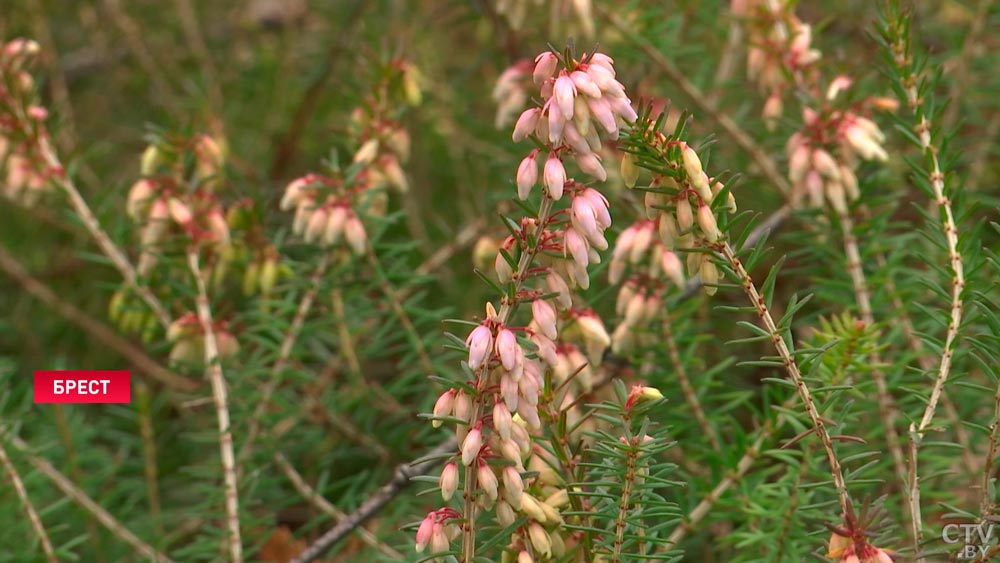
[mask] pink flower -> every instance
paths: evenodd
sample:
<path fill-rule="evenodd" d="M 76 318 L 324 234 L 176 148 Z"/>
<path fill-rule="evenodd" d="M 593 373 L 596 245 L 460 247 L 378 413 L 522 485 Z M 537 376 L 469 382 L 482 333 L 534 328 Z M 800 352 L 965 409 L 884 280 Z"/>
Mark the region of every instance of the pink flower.
<path fill-rule="evenodd" d="M 598 98 L 602 97 L 601 91 L 588 74 L 583 71 L 577 70 L 570 73 L 569 77 L 572 81 L 579 92 L 583 92 L 584 94 L 593 98 Z"/>
<path fill-rule="evenodd" d="M 463 465 L 470 466 L 478 457 L 483 445 L 483 438 L 481 430 L 481 425 L 477 423 L 468 433 L 463 441 L 461 449 Z"/>
<path fill-rule="evenodd" d="M 548 119 L 549 141 L 553 143 L 557 143 L 561 141 L 566 122 L 566 118 L 559 108 L 554 97 L 548 100 L 543 107 L 543 112 L 547 112 Z"/>
<path fill-rule="evenodd" d="M 618 131 L 617 125 L 614 114 L 609 103 L 606 99 L 595 99 L 587 98 L 587 105 L 592 115 L 604 129 L 608 133 L 612 135 L 616 135 Z"/>
<path fill-rule="evenodd" d="M 477 478 L 478 484 L 484 491 L 489 499 L 496 502 L 498 496 L 498 481 L 493 471 L 487 462 L 480 460 L 477 469 Z"/>
<path fill-rule="evenodd" d="M 574 99 L 577 93 L 576 85 L 566 72 L 562 71 L 556 80 L 553 91 L 554 97 L 561 113 L 567 120 L 572 119 L 574 108 Z"/>
<path fill-rule="evenodd" d="M 535 65 L 533 73 L 533 80 L 535 84 L 542 84 L 546 79 L 550 78 L 555 71 L 558 64 L 558 60 L 554 53 L 547 51 L 535 57 Z"/>
<path fill-rule="evenodd" d="M 519 200 L 526 200 L 529 196 L 532 188 L 538 180 L 538 167 L 536 157 L 538 151 L 536 149 L 523 159 L 518 167 L 516 179 Z"/>
<path fill-rule="evenodd" d="M 534 321 L 538 324 L 540 330 L 548 338 L 553 339 L 557 338 L 556 315 L 555 309 L 548 301 L 541 299 L 535 299 L 532 303 L 532 313 Z"/>
<path fill-rule="evenodd" d="M 449 416 L 453 413 L 454 409 L 456 390 L 452 388 L 441 394 L 435 403 L 432 413 L 435 418 L 445 417 Z M 436 428 L 440 427 L 442 424 L 442 420 L 432 420 L 432 426 Z"/>
<path fill-rule="evenodd" d="M 458 483 L 458 468 L 456 462 L 449 462 L 442 471 L 439 481 L 443 500 L 447 501 L 451 499 L 457 489 Z"/>
<path fill-rule="evenodd" d="M 415 549 L 419 553 L 423 552 L 428 543 L 430 542 L 434 529 L 436 517 L 436 513 L 432 512 L 427 515 L 422 521 L 416 533 Z"/>
<path fill-rule="evenodd" d="M 344 235 L 348 244 L 356 255 L 360 255 L 364 253 L 367 245 L 367 237 L 362 221 L 355 215 L 351 214 L 344 226 Z"/>
<path fill-rule="evenodd" d="M 564 186 L 567 178 L 565 169 L 561 161 L 554 151 L 549 153 L 543 172 L 543 180 L 549 196 L 554 200 L 559 200 L 562 195 Z"/>
<path fill-rule="evenodd" d="M 607 173 L 596 154 L 592 153 L 584 153 L 575 155 L 575 160 L 580 169 L 586 173 L 602 182 L 607 179 Z"/>
<path fill-rule="evenodd" d="M 499 331 L 496 341 L 496 351 L 500 358 L 501 363 L 506 370 L 513 371 L 518 362 L 519 357 L 520 347 L 513 332 L 508 329 L 504 328 Z"/>
<path fill-rule="evenodd" d="M 529 108 L 521 114 L 516 123 L 513 131 L 512 138 L 514 142 L 519 142 L 535 131 L 541 116 L 541 108 Z"/>
<path fill-rule="evenodd" d="M 492 332 L 486 325 L 478 325 L 470 334 L 466 341 L 466 343 L 469 348 L 469 357 L 468 362 L 470 369 L 477 370 L 483 363 L 492 348 L 493 342 L 493 337 Z"/>
<path fill-rule="evenodd" d="M 504 402 L 499 401 L 495 403 L 493 410 L 493 423 L 495 428 L 502 439 L 509 440 L 511 436 L 511 432 L 512 416 L 510 411 Z"/>
<path fill-rule="evenodd" d="M 564 238 L 564 255 L 571 255 L 575 263 L 580 266 L 585 268 L 589 263 L 589 248 L 584 238 L 574 228 L 570 228 L 565 231 Z"/>

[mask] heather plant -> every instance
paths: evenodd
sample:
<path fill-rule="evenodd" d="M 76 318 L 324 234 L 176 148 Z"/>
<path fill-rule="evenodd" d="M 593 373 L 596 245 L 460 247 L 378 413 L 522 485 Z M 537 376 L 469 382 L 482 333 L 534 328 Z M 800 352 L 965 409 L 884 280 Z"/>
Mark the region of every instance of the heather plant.
<path fill-rule="evenodd" d="M 672 3 L 514 0 L 476 3 L 312 3 L 256 0 L 238 8 L 180 0 L 156 12 L 110 0 L 65 11 L 43 2 L 17 2 L 0 28 L 0 374 L 0 561 L 217 561 L 242 562 L 373 561 L 617 563 L 627 561 L 988 561 L 1000 554 L 995 466 L 1000 450 L 1000 270 L 996 151 L 995 42 L 989 27 L 1000 15 L 993 2 L 800 3 L 782 0 Z M 128 369 L 132 400 L 123 404 L 38 404 L 33 371 Z"/>

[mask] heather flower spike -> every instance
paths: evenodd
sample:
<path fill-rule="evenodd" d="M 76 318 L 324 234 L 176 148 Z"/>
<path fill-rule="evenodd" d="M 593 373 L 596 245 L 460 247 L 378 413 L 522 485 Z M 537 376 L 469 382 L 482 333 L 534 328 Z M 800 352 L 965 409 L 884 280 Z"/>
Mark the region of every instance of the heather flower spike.
<path fill-rule="evenodd" d="M 536 561 L 567 551 L 562 536 L 546 527 L 559 525 L 563 520 L 556 505 L 541 503 L 528 490 L 551 497 L 553 492 L 539 487 L 560 481 L 551 472 L 531 465 L 539 461 L 530 435 L 540 432 L 544 423 L 539 411 L 546 392 L 546 370 L 551 368 L 562 382 L 573 378 L 573 390 L 590 391 L 594 380 L 590 362 L 598 362 L 612 339 L 594 312 L 574 308 L 572 288 L 590 286 L 589 267 L 601 261 L 600 252 L 609 247 L 605 233 L 613 221 L 608 200 L 597 188 L 576 180 L 575 173 L 600 182 L 608 177 L 603 163 L 610 158 L 602 139 L 616 139 L 621 126 L 638 118 L 616 76 L 611 58 L 597 52 L 573 61 L 549 51 L 536 56 L 531 74 L 540 104 L 521 110 L 513 126 L 512 139 L 516 142 L 531 138 L 537 145 L 520 161 L 515 176 L 517 198 L 529 201 L 536 183 L 543 186 L 538 214 L 511 223 L 511 235 L 488 246 L 495 254 L 493 266 L 499 281 L 507 288 L 498 310 L 488 303 L 484 318 L 466 337 L 472 392 L 448 390 L 434 404 L 435 427 L 449 417 L 459 420 L 453 429 L 460 446 L 453 459 L 446 464 L 438 481 L 445 502 L 459 496 L 464 502 L 463 516 L 470 519 L 462 539 L 466 556 L 476 548 L 472 506 L 494 511 L 498 522 L 507 526 L 526 515 L 530 521 L 512 536 L 513 545 L 522 546 L 527 557 Z M 524 65 L 519 63 L 503 74 L 494 93 L 502 113 L 509 113 L 513 102 L 527 100 Z M 442 520 L 433 512 L 417 532 L 417 548 L 446 544 L 437 530 Z M 309 189 L 300 182 L 287 196 L 287 206 L 300 205 Z M 515 311 L 522 305 L 531 305 L 527 326 L 514 323 Z M 569 318 L 567 337 L 581 345 L 562 346 L 560 320 Z M 522 474 L 529 466 L 541 476 L 524 479 Z M 459 485 L 469 489 L 457 496 Z M 568 386 L 562 398 L 571 398 Z"/>

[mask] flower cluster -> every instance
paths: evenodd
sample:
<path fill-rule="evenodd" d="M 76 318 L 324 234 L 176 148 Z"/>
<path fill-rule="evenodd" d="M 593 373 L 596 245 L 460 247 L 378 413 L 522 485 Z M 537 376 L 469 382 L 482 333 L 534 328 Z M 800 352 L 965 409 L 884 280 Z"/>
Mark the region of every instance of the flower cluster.
<path fill-rule="evenodd" d="M 52 170 L 47 166 L 39 148 L 38 140 L 48 135 L 43 124 L 49 114 L 44 107 L 30 103 L 34 93 L 34 81 L 28 69 L 40 50 L 36 41 L 25 39 L 14 39 L 0 46 L 0 107 L 9 108 L 9 113 L 5 111 L 0 117 L 0 170 L 5 171 L 1 193 L 12 200 L 26 206 L 34 206 L 48 189 L 50 177 L 54 174 L 62 174 L 62 170 Z"/>
<path fill-rule="evenodd" d="M 768 99 L 764 106 L 763 115 L 770 129 L 774 128 L 777 120 L 783 113 L 783 98 L 785 90 L 789 87 L 789 75 L 795 81 L 821 57 L 821 52 L 812 47 L 812 27 L 798 19 L 794 13 L 792 3 L 784 2 L 769 2 L 765 0 L 732 0 L 731 7 L 732 15 L 744 19 L 747 30 L 747 73 L 750 80 L 757 83 L 761 89 L 768 93 Z"/>
<path fill-rule="evenodd" d="M 792 203 L 800 207 L 806 199 L 811 207 L 821 207 L 825 199 L 840 214 L 846 213 L 849 203 L 857 200 L 860 194 L 855 170 L 861 160 L 886 160 L 888 156 L 882 145 L 886 138 L 874 121 L 850 109 L 826 109 L 817 111 L 807 107 L 803 111 L 804 127 L 791 136 L 786 146 L 789 162 L 789 178 L 793 184 Z M 826 102 L 833 102 L 841 91 L 850 85 L 851 80 L 843 75 L 833 80 L 826 93 Z M 872 104 L 877 104 L 879 99 L 871 99 Z"/>
<path fill-rule="evenodd" d="M 130 218 L 141 226 L 140 240 L 142 247 L 137 271 L 142 275 L 149 275 L 157 263 L 163 243 L 168 239 L 173 229 L 181 230 L 194 243 L 209 243 L 216 251 L 221 252 L 230 245 L 230 233 L 223 209 L 214 192 L 219 184 L 220 174 L 224 164 L 222 151 L 217 141 L 207 135 L 198 135 L 179 146 L 163 147 L 153 143 L 143 154 L 141 165 L 142 178 L 133 184 L 127 196 L 126 211 Z M 188 151 L 194 155 L 194 169 L 190 177 L 178 171 L 176 164 L 183 161 L 183 154 Z"/>
<path fill-rule="evenodd" d="M 683 287 L 685 283 L 683 265 L 677 253 L 667 247 L 658 233 L 658 225 L 672 219 L 658 219 L 654 218 L 640 220 L 622 231 L 617 238 L 609 267 L 609 282 L 615 285 L 623 281 L 627 266 L 631 266 L 631 274 L 620 287 L 616 302 L 616 313 L 623 318 L 612 335 L 612 350 L 621 353 L 631 347 L 636 330 L 652 321 L 660 310 L 660 305 L 663 294 L 670 286 Z M 648 210 L 659 213 L 651 200 Z M 656 192 L 647 192 L 647 195 L 657 196 Z M 665 233 L 668 238 L 673 233 Z"/>
<path fill-rule="evenodd" d="M 649 145 L 663 154 L 663 160 L 669 165 L 669 173 L 654 175 L 644 200 L 648 221 L 637 224 L 632 232 L 624 231 L 616 246 L 616 253 L 610 273 L 615 281 L 623 270 L 623 261 L 637 263 L 652 246 L 653 221 L 660 245 L 654 252 L 649 263 L 649 277 L 659 271 L 678 286 L 683 282 L 683 272 L 673 251 L 686 251 L 686 270 L 690 276 L 699 276 L 707 294 L 714 295 L 720 275 L 718 268 L 706 253 L 697 250 L 720 241 L 723 235 L 719 228 L 716 216 L 717 209 L 736 213 L 736 201 L 731 191 L 725 191 L 726 202 L 715 202 L 725 189 L 724 183 L 707 175 L 695 150 L 684 141 L 669 139 L 659 131 L 646 131 Z M 632 156 L 623 160 L 623 177 L 628 185 L 633 186 L 638 174 Z M 626 313 L 628 305 L 620 294 L 619 305 L 621 313 Z M 627 284 L 622 289 L 630 302 L 633 298 Z"/>
<path fill-rule="evenodd" d="M 294 180 L 287 186 L 280 205 L 282 210 L 295 210 L 295 217 L 293 223 L 293 232 L 304 237 L 305 241 L 309 243 L 317 242 L 327 245 L 335 245 L 343 239 L 355 254 L 363 254 L 367 246 L 367 235 L 363 224 L 353 208 L 355 197 L 369 189 L 367 170 L 362 170 L 348 187 L 342 179 L 318 174 L 308 174 Z"/>
<path fill-rule="evenodd" d="M 167 331 L 167 340 L 171 345 L 169 360 L 171 364 L 187 364 L 203 362 L 205 357 L 204 348 L 204 330 L 195 312 L 188 312 L 177 319 L 170 325 Z M 226 322 L 219 320 L 214 323 L 213 330 L 218 349 L 219 358 L 225 358 L 233 356 L 239 351 L 239 345 L 234 335 L 228 330 Z"/>
<path fill-rule="evenodd" d="M 513 533 L 509 549 L 525 562 L 561 555 L 565 550 L 559 509 L 569 501 L 568 492 L 552 468 L 551 454 L 532 445 L 531 434 L 541 432 L 540 402 L 546 399 L 559 409 L 575 403 L 572 388 L 589 390 L 593 383 L 589 366 L 599 362 L 611 339 L 596 313 L 573 305 L 572 287 L 587 288 L 590 283 L 588 265 L 600 262 L 599 251 L 609 248 L 604 233 L 612 225 L 608 201 L 598 190 L 568 176 L 564 160 L 572 159 L 580 170 L 601 182 L 608 176 L 596 152 L 603 144 L 601 137 L 616 138 L 622 123 L 635 121 L 636 116 L 608 56 L 596 52 L 576 60 L 547 52 L 537 57 L 530 76 L 539 89 L 543 105 L 522 112 L 512 134 L 516 142 L 531 136 L 543 149 L 535 149 L 520 163 L 517 174 L 518 196 L 526 200 L 540 179 L 544 189 L 538 215 L 511 224 L 511 235 L 501 242 L 494 263 L 499 281 L 513 289 L 497 308 L 488 302 L 484 319 L 467 336 L 467 364 L 475 378 L 465 386 L 446 390 L 432 409 L 434 426 L 453 421 L 460 448 L 455 460 L 445 464 L 439 483 L 444 501 L 452 499 L 461 483 L 465 489 L 462 519 L 473 519 L 477 508 L 494 511 L 497 521 L 506 527 L 525 515 L 528 521 Z M 432 540 L 429 530 L 441 519 L 442 510 L 430 513 L 417 537 L 418 549 Z M 542 397 L 545 373 L 550 369 L 559 383 L 572 379 L 575 385 L 561 385 L 555 397 Z M 521 304 L 530 304 L 531 319 L 526 325 L 512 323 L 513 311 Z M 438 534 L 437 548 L 447 548 L 448 534 Z M 545 162 L 540 171 L 538 155 L 545 151 Z M 556 204 L 569 198 L 568 206 L 556 210 Z M 464 537 L 466 547 L 475 537 Z"/>
<path fill-rule="evenodd" d="M 397 121 L 380 118 L 375 110 L 366 111 L 360 107 L 352 113 L 351 124 L 351 132 L 362 142 L 353 157 L 353 162 L 364 164 L 370 189 L 388 187 L 400 193 L 406 193 L 409 189 L 409 182 L 401 166 L 409 160 L 411 149 L 411 140 L 408 131 Z M 384 201 L 380 201 L 378 206 L 384 207 Z"/>

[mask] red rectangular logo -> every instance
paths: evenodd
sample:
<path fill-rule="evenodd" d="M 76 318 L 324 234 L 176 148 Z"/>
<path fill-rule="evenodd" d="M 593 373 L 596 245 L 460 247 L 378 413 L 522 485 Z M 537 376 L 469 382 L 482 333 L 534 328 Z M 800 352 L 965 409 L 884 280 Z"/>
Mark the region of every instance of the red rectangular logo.
<path fill-rule="evenodd" d="M 68 403 L 129 403 L 131 398 L 130 373 L 126 370 L 36 370 L 34 374 L 34 400 L 35 404 Z"/>

